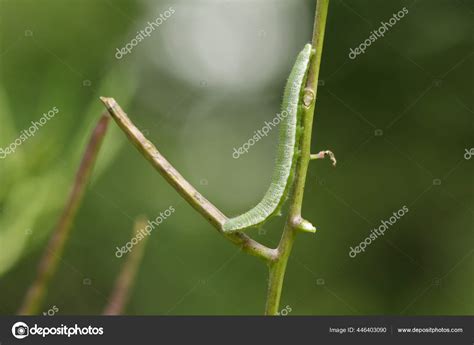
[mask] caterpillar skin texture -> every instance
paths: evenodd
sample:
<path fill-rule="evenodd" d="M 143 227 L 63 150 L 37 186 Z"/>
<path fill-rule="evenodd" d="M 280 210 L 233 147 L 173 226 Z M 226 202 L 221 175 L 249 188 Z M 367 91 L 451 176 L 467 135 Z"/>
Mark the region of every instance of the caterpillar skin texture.
<path fill-rule="evenodd" d="M 253 208 L 247 212 L 236 217 L 228 219 L 223 226 L 223 232 L 232 232 L 260 225 L 273 216 L 280 213 L 280 210 L 288 196 L 289 190 L 292 183 L 298 152 L 298 146 L 297 146 L 299 134 L 298 127 L 301 117 L 301 110 L 299 106 L 299 101 L 307 72 L 311 53 L 311 44 L 306 44 L 302 51 L 298 55 L 287 82 L 285 88 L 281 110 L 282 115 L 286 114 L 280 124 L 278 149 L 275 166 L 272 179 L 270 186 L 262 200 Z"/>

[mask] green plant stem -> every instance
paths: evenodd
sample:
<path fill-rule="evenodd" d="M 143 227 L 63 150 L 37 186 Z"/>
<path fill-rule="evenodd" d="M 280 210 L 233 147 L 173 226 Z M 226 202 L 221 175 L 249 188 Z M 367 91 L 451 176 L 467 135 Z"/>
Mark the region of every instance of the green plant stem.
<path fill-rule="evenodd" d="M 121 271 L 115 283 L 114 289 L 112 293 L 108 304 L 104 310 L 103 315 L 121 315 L 128 301 L 131 290 L 141 261 L 143 256 L 145 247 L 149 236 L 145 236 L 134 248 L 132 252 L 128 255 Z M 135 222 L 132 233 L 133 236 L 142 229 L 143 229 L 148 225 L 146 217 L 139 217 Z"/>
<path fill-rule="evenodd" d="M 132 122 L 127 115 L 113 98 L 101 97 L 101 100 L 104 104 L 112 117 L 125 134 L 138 150 L 150 163 L 185 200 L 213 225 L 219 232 L 236 245 L 240 246 L 243 251 L 268 261 L 273 259 L 276 255 L 276 250 L 269 248 L 254 240 L 242 232 L 226 233 L 222 229 L 224 224 L 228 218 L 215 206 L 203 196 L 178 172 Z"/>
<path fill-rule="evenodd" d="M 301 213 L 304 194 L 304 190 L 308 166 L 311 159 L 311 147 L 312 129 L 317 90 L 322 51 L 329 0 L 318 0 L 316 6 L 315 19 L 313 32 L 312 45 L 315 51 L 311 59 L 306 83 L 303 94 L 303 115 L 302 119 L 303 131 L 300 142 L 301 156 L 297 164 L 293 189 L 290 198 L 290 206 L 288 218 L 281 238 L 277 250 L 277 258 L 269 263 L 269 272 L 268 287 L 266 308 L 265 315 L 278 315 L 279 308 L 285 273 L 288 260 L 291 252 L 298 228 L 302 221 Z"/>
<path fill-rule="evenodd" d="M 18 312 L 19 315 L 33 315 L 37 314 L 45 295 L 47 286 L 56 269 L 63 250 L 71 229 L 71 227 L 83 198 L 85 189 L 93 168 L 104 137 L 106 133 L 110 117 L 105 112 L 98 122 L 92 134 L 77 172 L 74 183 L 65 207 L 61 216 L 52 234 L 47 247 L 39 263 L 35 280 L 28 290 L 23 303 Z"/>

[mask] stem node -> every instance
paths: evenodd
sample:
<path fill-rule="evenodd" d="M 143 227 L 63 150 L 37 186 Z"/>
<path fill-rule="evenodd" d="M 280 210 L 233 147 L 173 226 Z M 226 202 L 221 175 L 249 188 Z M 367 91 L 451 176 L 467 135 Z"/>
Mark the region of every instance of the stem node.
<path fill-rule="evenodd" d="M 312 224 L 308 221 L 300 217 L 299 218 L 293 225 L 293 226 L 295 229 L 300 231 L 303 232 L 315 233 L 316 231 L 316 229 L 313 224 Z"/>
<path fill-rule="evenodd" d="M 303 103 L 306 108 L 310 108 L 313 104 L 315 100 L 315 95 L 314 91 L 309 88 L 305 88 L 303 98 Z"/>

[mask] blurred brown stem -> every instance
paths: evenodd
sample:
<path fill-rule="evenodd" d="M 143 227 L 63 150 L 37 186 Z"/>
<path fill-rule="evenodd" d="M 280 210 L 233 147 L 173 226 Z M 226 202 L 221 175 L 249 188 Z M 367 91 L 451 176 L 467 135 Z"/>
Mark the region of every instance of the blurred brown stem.
<path fill-rule="evenodd" d="M 37 314 L 44 298 L 47 286 L 51 278 L 55 272 L 73 223 L 75 217 L 83 198 L 86 186 L 94 166 L 95 161 L 106 133 L 109 121 L 109 116 L 105 112 L 101 117 L 92 133 L 76 175 L 74 183 L 65 207 L 61 216 L 52 234 L 47 247 L 44 252 L 37 269 L 37 274 L 35 280 L 28 290 L 22 305 L 18 312 L 19 315 L 33 315 Z"/>
<path fill-rule="evenodd" d="M 113 291 L 108 304 L 104 310 L 103 315 L 121 315 L 128 301 L 131 289 L 132 289 L 138 268 L 143 256 L 145 247 L 148 237 L 149 236 L 145 236 L 133 249 L 128 256 L 118 277 Z M 147 226 L 147 219 L 143 217 L 139 217 L 135 222 L 133 229 L 132 236 Z"/>

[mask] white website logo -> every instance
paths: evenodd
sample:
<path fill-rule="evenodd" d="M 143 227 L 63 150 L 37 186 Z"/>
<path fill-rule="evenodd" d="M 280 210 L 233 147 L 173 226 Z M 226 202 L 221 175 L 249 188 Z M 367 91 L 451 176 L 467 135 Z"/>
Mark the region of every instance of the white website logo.
<path fill-rule="evenodd" d="M 22 339 L 28 336 L 29 334 L 29 327 L 23 322 L 16 322 L 12 327 L 12 333 L 14 337 L 18 339 Z"/>
<path fill-rule="evenodd" d="M 41 327 L 36 324 L 30 328 L 25 322 L 16 322 L 12 327 L 12 333 L 14 337 L 18 339 L 22 339 L 28 336 L 35 336 L 33 335 L 41 336 L 44 338 L 47 336 L 67 336 L 68 338 L 72 336 L 102 336 L 104 333 L 103 327 L 93 327 L 90 325 L 86 327 L 80 327 L 77 323 L 72 327 L 62 324 L 57 327 Z"/>

